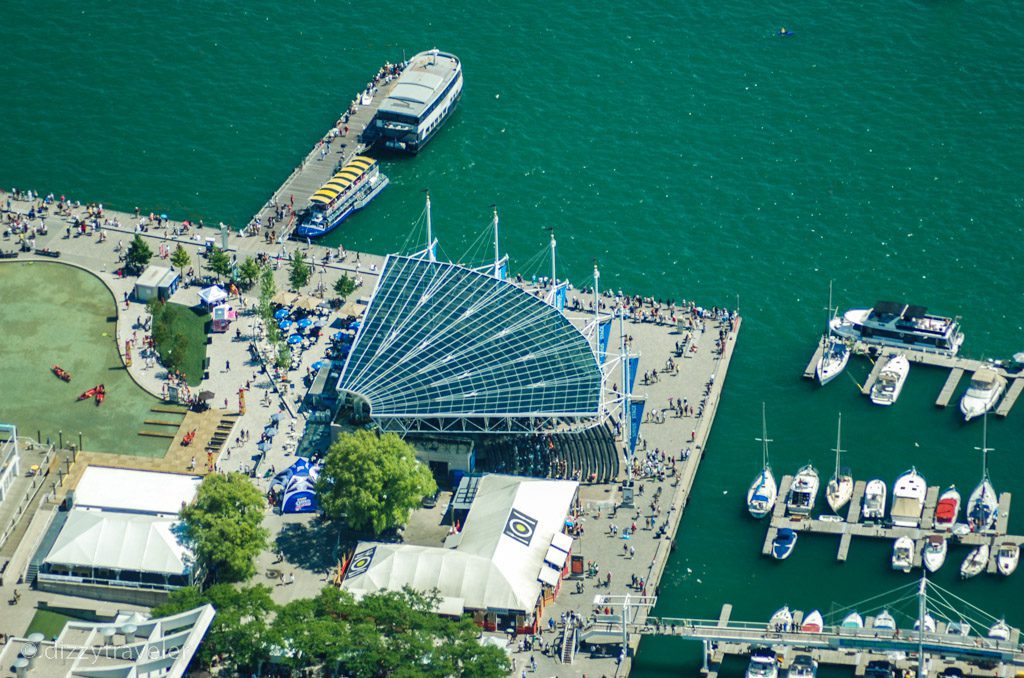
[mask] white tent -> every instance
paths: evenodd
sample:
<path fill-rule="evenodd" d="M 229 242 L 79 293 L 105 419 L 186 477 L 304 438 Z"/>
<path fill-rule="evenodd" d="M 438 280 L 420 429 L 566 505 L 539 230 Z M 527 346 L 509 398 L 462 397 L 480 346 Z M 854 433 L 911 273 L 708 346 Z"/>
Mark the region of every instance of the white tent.
<path fill-rule="evenodd" d="M 202 302 L 207 306 L 213 306 L 227 299 L 227 293 L 223 289 L 215 285 L 204 289 L 199 292 L 199 296 Z"/>
<path fill-rule="evenodd" d="M 172 530 L 176 520 L 155 516 L 73 509 L 52 548 L 44 560 L 44 564 L 86 568 L 94 568 L 175 575 L 185 574 L 190 568 L 191 554 L 178 540 Z"/>
<path fill-rule="evenodd" d="M 90 466 L 85 471 L 74 490 L 74 503 L 76 507 L 96 508 L 146 514 L 173 516 L 178 514 L 183 503 L 190 504 L 194 498 L 202 479 L 198 476 L 192 475 Z"/>

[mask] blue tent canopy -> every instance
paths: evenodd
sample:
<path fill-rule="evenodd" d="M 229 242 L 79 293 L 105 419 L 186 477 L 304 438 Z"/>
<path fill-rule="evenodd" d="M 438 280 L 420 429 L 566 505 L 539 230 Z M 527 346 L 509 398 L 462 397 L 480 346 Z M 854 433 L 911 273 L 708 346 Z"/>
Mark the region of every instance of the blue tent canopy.
<path fill-rule="evenodd" d="M 289 313 L 287 309 L 281 308 L 274 313 L 274 318 L 277 320 L 282 320 L 288 317 Z"/>
<path fill-rule="evenodd" d="M 298 334 L 293 334 L 288 337 L 287 342 L 290 345 L 299 344 L 302 340 L 302 336 Z"/>

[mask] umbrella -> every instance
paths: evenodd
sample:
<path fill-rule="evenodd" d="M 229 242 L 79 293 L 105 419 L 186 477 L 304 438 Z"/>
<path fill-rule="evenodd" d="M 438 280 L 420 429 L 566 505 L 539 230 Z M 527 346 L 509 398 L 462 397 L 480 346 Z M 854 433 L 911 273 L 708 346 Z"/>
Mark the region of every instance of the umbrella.
<path fill-rule="evenodd" d="M 168 215 L 165 213 L 163 213 L 160 215 L 161 219 L 166 220 L 168 219 Z"/>
<path fill-rule="evenodd" d="M 211 400 L 215 398 L 215 394 L 210 391 L 203 391 L 198 394 L 198 399 L 202 401 L 207 401 Z"/>
<path fill-rule="evenodd" d="M 285 319 L 287 320 L 281 320 L 278 325 L 279 329 L 284 330 L 288 330 L 293 325 L 292 321 Z"/>
<path fill-rule="evenodd" d="M 312 369 L 317 370 L 321 369 L 321 368 L 327 364 L 327 361 L 315 361 L 311 366 Z"/>
<path fill-rule="evenodd" d="M 266 452 L 270 447 L 271 446 L 269 442 L 261 442 L 257 444 L 257 449 L 261 451 L 262 452 Z"/>
<path fill-rule="evenodd" d="M 319 319 L 313 323 L 315 327 L 321 328 L 326 327 L 328 323 L 325 319 Z"/>
<path fill-rule="evenodd" d="M 302 336 L 298 334 L 293 334 L 288 337 L 287 342 L 290 345 L 294 345 L 300 343 L 302 340 Z"/>
<path fill-rule="evenodd" d="M 339 341 L 341 341 L 343 337 L 344 336 L 342 332 L 337 332 L 331 336 L 332 340 Z"/>
<path fill-rule="evenodd" d="M 277 320 L 283 320 L 287 318 L 289 314 L 287 309 L 281 308 L 274 313 L 274 318 Z"/>
<path fill-rule="evenodd" d="M 302 318 L 297 322 L 298 327 L 304 329 L 309 327 L 314 323 L 308 318 Z"/>

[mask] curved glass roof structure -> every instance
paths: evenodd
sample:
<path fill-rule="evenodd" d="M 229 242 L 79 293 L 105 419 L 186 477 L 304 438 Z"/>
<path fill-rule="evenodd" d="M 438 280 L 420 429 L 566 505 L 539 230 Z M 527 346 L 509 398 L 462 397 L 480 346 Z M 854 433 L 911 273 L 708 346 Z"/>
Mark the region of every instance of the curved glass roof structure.
<path fill-rule="evenodd" d="M 342 374 L 338 388 L 367 399 L 373 419 L 392 417 L 413 418 L 546 417 L 582 418 L 599 415 L 602 373 L 592 349 L 583 334 L 554 308 L 512 284 L 461 266 L 420 258 L 392 255 L 387 258 L 379 281 Z"/>

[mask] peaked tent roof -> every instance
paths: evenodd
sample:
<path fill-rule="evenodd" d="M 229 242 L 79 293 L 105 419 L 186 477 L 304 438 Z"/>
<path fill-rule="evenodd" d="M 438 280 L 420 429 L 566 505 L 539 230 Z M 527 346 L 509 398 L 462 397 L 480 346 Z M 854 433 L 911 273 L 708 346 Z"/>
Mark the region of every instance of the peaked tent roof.
<path fill-rule="evenodd" d="M 153 516 L 77 509 L 73 509 L 44 563 L 172 574 L 182 574 L 189 571 L 191 558 L 188 550 L 180 544 L 172 530 L 175 520 Z"/>
<path fill-rule="evenodd" d="M 373 417 L 598 416 L 602 372 L 587 338 L 557 310 L 513 284 L 455 264 L 389 254 L 338 387 L 368 399 Z"/>

